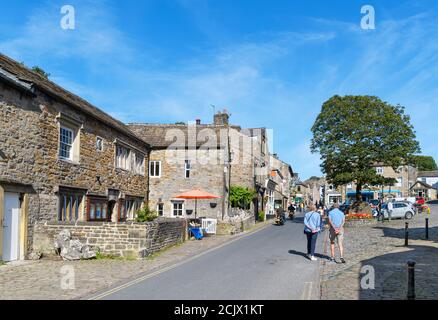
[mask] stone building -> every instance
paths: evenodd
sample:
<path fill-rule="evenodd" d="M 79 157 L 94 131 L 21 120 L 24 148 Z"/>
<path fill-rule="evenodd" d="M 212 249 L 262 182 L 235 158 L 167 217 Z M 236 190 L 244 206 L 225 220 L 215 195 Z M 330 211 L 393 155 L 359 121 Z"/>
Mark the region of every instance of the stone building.
<path fill-rule="evenodd" d="M 60 87 L 54 83 L 5 56 L 0 55 L 0 169 L 0 252 L 0 258 L 6 261 L 22 259 L 33 249 L 33 233 L 35 225 L 39 223 L 50 222 L 74 223 L 78 221 L 90 222 L 123 221 L 133 219 L 135 213 L 148 199 L 148 172 L 147 168 L 149 145 L 138 137 L 123 124 L 84 100 Z"/>
<path fill-rule="evenodd" d="M 437 199 L 438 191 L 436 186 L 433 186 L 427 183 L 420 180 L 415 182 L 413 186 L 411 188 L 411 196 L 421 197 L 426 199 L 426 201 L 435 200 Z"/>
<path fill-rule="evenodd" d="M 396 182 L 390 185 L 375 186 L 371 186 L 362 190 L 362 200 L 365 201 L 383 198 L 387 199 L 396 198 L 405 198 L 411 196 L 411 188 L 417 180 L 417 168 L 407 165 L 401 166 L 395 170 L 392 167 L 380 165 L 375 166 L 376 173 L 386 178 L 393 178 Z M 349 200 L 354 200 L 356 195 L 356 183 L 351 183 L 345 186 L 345 198 Z"/>
<path fill-rule="evenodd" d="M 256 216 L 259 211 L 266 209 L 266 191 L 268 187 L 269 173 L 269 154 L 266 128 L 255 128 L 245 129 L 229 123 L 229 114 L 225 111 L 214 114 L 213 124 L 202 124 L 200 120 L 186 124 L 146 124 L 138 123 L 128 124 L 130 129 L 152 145 L 152 150 L 150 156 L 150 202 L 151 208 L 157 210 L 159 214 L 168 217 L 193 217 L 194 201 L 178 199 L 174 196 L 198 187 L 222 198 L 210 201 L 204 200 L 198 201 L 198 217 L 208 217 L 223 220 L 232 215 L 232 210 L 229 200 L 229 191 L 231 186 L 240 186 L 255 190 L 259 194 L 247 210 Z"/>
<path fill-rule="evenodd" d="M 271 196 L 273 200 L 274 205 L 274 209 L 278 209 L 287 210 L 288 206 L 291 201 L 291 184 L 294 174 L 291 166 L 278 158 L 277 154 L 274 154 L 270 156 L 271 179 L 275 182 L 275 186 Z"/>
<path fill-rule="evenodd" d="M 417 181 L 420 181 L 434 187 L 434 188 L 438 188 L 438 170 L 434 170 L 436 171 L 419 171 L 417 175 Z"/>
<path fill-rule="evenodd" d="M 169 125 L 163 124 L 128 124 L 131 130 L 151 144 L 152 149 L 150 154 L 149 171 L 149 204 L 150 208 L 157 211 L 160 216 L 169 217 L 194 218 L 195 202 L 191 200 L 186 200 L 174 198 L 179 194 L 196 188 L 200 188 L 208 192 L 221 197 L 220 199 L 206 200 L 198 200 L 197 205 L 197 217 L 205 217 L 223 219 L 228 207 L 228 186 L 226 138 L 228 128 L 222 125 L 202 125 L 198 121 L 197 123 Z"/>

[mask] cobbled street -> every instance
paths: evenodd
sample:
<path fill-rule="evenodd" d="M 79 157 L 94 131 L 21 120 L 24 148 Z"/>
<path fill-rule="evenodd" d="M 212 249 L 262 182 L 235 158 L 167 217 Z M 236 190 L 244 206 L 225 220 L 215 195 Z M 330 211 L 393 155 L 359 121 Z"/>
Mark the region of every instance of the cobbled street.
<path fill-rule="evenodd" d="M 404 246 L 405 220 L 397 220 L 381 222 L 371 225 L 345 228 L 345 250 L 346 264 L 332 264 L 322 260 L 321 289 L 321 299 L 337 300 L 342 299 L 354 300 L 381 299 L 389 300 L 400 299 L 407 299 L 407 260 L 416 260 L 416 299 L 435 299 L 438 294 L 438 206 L 432 206 L 432 215 L 420 214 L 409 221 L 409 247 Z M 375 273 L 375 289 L 363 290 L 360 284 L 365 272 L 361 275 L 363 266 L 373 266 Z M 430 218 L 429 241 L 425 241 L 425 217 Z M 328 242 L 325 251 L 329 252 Z"/>

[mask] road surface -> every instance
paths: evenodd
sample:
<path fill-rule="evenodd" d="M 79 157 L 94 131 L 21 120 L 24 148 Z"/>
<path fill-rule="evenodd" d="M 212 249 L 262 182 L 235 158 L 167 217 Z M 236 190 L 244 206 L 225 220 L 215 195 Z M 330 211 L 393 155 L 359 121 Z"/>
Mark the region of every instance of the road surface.
<path fill-rule="evenodd" d="M 139 277 L 136 283 L 123 284 L 92 296 L 93 299 L 126 300 L 165 300 L 272 300 L 282 300 L 319 299 L 319 262 L 312 262 L 305 257 L 306 242 L 303 230 L 302 216 L 298 215 L 294 221 L 287 220 L 284 226 L 271 225 L 256 232 L 245 236 L 239 239 L 161 273 Z M 320 234 L 317 246 L 317 252 L 322 253 L 322 244 L 324 235 Z"/>

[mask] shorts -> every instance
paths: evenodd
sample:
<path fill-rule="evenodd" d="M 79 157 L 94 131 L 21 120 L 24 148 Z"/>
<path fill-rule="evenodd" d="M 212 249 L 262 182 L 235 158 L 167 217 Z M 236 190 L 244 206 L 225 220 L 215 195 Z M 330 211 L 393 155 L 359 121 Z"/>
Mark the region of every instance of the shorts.
<path fill-rule="evenodd" d="M 343 227 L 337 235 L 335 231 L 333 228 L 330 228 L 329 235 L 330 242 L 333 243 L 334 243 L 336 239 L 339 245 L 343 243 L 344 235 L 344 231 Z"/>

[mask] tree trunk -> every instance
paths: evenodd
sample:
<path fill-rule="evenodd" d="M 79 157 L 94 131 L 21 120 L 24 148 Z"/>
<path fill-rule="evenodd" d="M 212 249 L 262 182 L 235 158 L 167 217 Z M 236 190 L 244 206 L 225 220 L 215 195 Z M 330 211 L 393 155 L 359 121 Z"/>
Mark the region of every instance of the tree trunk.
<path fill-rule="evenodd" d="M 357 184 L 356 193 L 356 202 L 361 203 L 362 201 L 362 197 L 361 193 L 362 189 L 362 184 L 360 183 Z"/>

